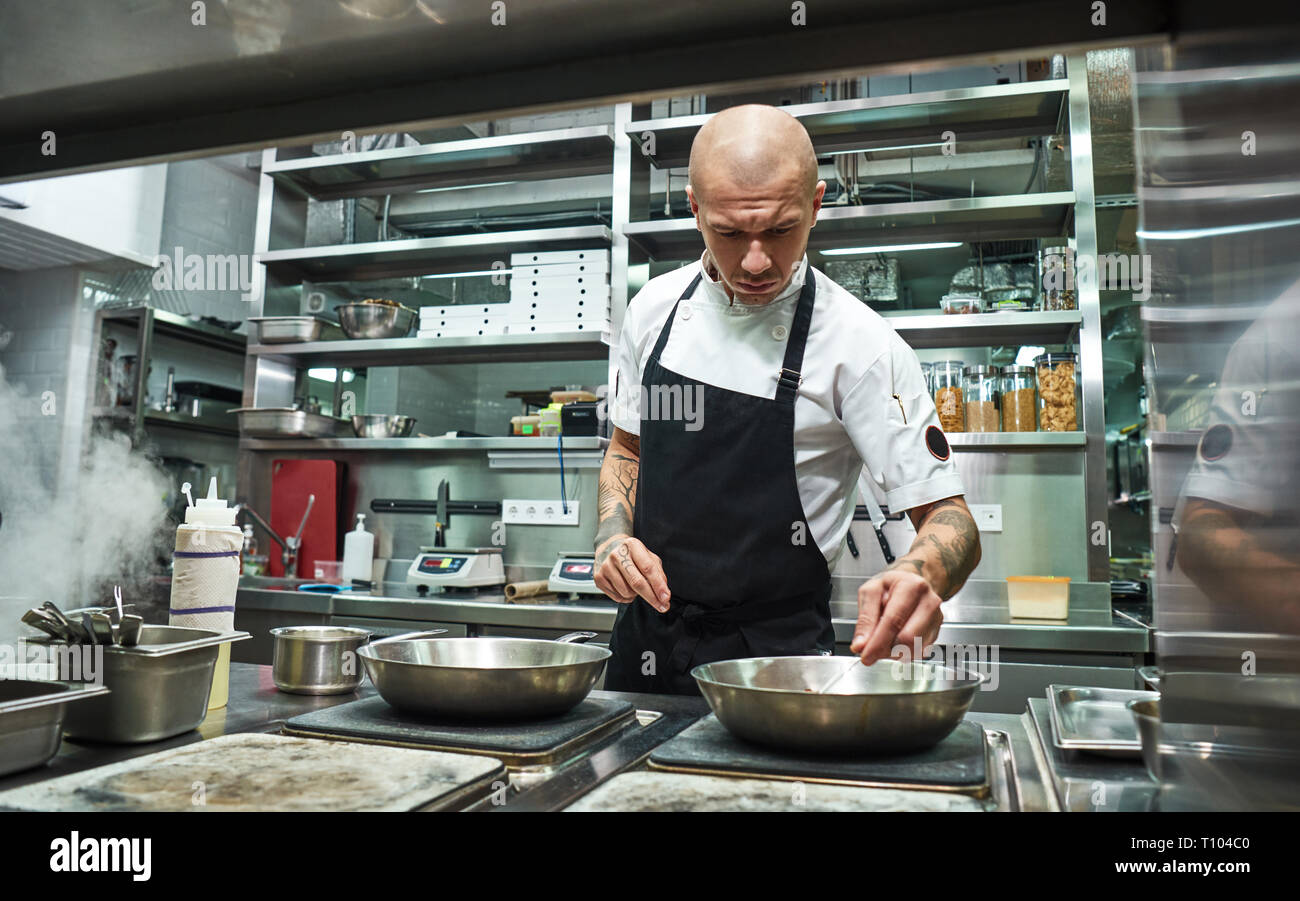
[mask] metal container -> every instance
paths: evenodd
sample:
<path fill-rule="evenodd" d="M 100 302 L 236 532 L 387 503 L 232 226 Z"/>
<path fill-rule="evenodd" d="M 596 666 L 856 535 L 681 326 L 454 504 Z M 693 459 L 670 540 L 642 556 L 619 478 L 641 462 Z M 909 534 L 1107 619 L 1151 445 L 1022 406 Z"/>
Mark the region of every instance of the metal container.
<path fill-rule="evenodd" d="M 66 683 L 30 680 L 4 679 L 0 681 L 0 776 L 43 765 L 56 754 L 60 746 L 67 705 L 73 702 L 108 694 L 108 688 L 101 686 L 79 688 Z"/>
<path fill-rule="evenodd" d="M 1131 713 L 1135 722 L 1141 745 L 1141 757 L 1149 775 L 1157 782 L 1161 781 L 1161 772 L 1159 748 L 1160 744 L 1160 701 L 1158 696 L 1153 699 L 1139 699 L 1126 702 L 1126 707 Z"/>
<path fill-rule="evenodd" d="M 1159 700 L 1157 693 L 1123 689 L 1053 685 L 1048 686 L 1047 696 L 1054 743 L 1060 749 L 1085 751 L 1102 756 L 1134 758 L 1140 756 L 1141 744 L 1136 725 L 1126 705 L 1133 700 Z"/>
<path fill-rule="evenodd" d="M 251 637 L 245 632 L 222 632 L 158 625 L 145 625 L 141 630 L 137 647 L 106 646 L 103 656 L 103 682 L 111 693 L 70 708 L 63 728 L 69 737 L 119 743 L 143 743 L 162 739 L 194 729 L 204 720 L 220 645 Z"/>
<path fill-rule="evenodd" d="M 354 415 L 351 419 L 352 428 L 358 437 L 367 438 L 404 438 L 410 435 L 414 427 L 416 420 L 411 417 L 398 415 L 368 414 L 366 415 Z"/>
<path fill-rule="evenodd" d="M 519 720 L 562 715 L 586 698 L 600 677 L 611 651 L 575 643 L 595 636 L 593 632 L 567 634 L 557 641 L 489 637 L 467 638 L 417 638 L 402 636 L 375 641 L 358 649 L 367 672 L 382 697 L 393 707 L 418 714 L 474 719 Z"/>
<path fill-rule="evenodd" d="M 353 339 L 387 339 L 403 337 L 407 335 L 415 318 L 415 311 L 405 306 L 375 303 L 353 303 L 339 306 L 336 311 L 339 317 L 340 325 L 346 335 Z"/>
<path fill-rule="evenodd" d="M 842 656 L 760 657 L 725 661 L 695 667 L 691 672 L 718 720 L 736 736 L 755 743 L 799 752 L 830 753 L 908 752 L 927 748 L 944 739 L 962 720 L 987 676 L 973 671 L 959 670 L 933 664 L 880 661 L 869 667 L 856 666 L 856 659 Z M 838 673 L 842 674 L 830 692 L 819 693 Z"/>
<path fill-rule="evenodd" d="M 278 316 L 274 317 L 250 317 L 247 321 L 250 326 L 250 343 L 260 344 L 298 343 L 319 340 L 323 329 L 326 324 L 325 320 L 312 316 Z"/>
<path fill-rule="evenodd" d="M 348 421 L 291 407 L 270 407 L 258 408 L 234 408 L 228 412 L 239 414 L 239 431 L 246 436 L 275 438 L 292 437 L 313 438 L 338 436 L 349 426 Z"/>
<path fill-rule="evenodd" d="M 296 626 L 271 629 L 274 638 L 272 672 L 274 684 L 281 691 L 294 694 L 315 695 L 342 694 L 355 691 L 363 680 L 364 671 L 356 652 L 371 638 L 371 632 L 359 628 L 326 626 Z"/>

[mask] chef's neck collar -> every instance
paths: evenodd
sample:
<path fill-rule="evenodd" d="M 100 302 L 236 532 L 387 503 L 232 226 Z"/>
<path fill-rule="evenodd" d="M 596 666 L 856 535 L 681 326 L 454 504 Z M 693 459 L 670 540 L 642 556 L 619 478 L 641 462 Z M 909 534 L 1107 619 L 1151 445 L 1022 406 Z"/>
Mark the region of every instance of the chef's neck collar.
<path fill-rule="evenodd" d="M 729 296 L 726 286 L 718 276 L 716 267 L 706 248 L 701 257 L 700 264 L 702 280 L 710 291 L 731 306 L 735 304 L 734 297 Z M 796 296 L 801 290 L 808 270 L 808 259 L 805 253 L 789 282 L 776 297 L 764 304 L 753 305 L 741 304 L 745 306 L 760 307 L 770 306 Z"/>

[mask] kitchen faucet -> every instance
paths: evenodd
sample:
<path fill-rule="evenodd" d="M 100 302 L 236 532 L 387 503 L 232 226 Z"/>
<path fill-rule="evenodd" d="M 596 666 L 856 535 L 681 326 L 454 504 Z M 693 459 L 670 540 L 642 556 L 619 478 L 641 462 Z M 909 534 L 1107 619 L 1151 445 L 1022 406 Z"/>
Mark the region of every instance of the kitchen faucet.
<path fill-rule="evenodd" d="M 301 546 L 301 538 L 306 522 L 314 504 L 315 497 L 313 493 L 308 499 L 307 506 L 296 534 L 288 538 L 282 538 L 269 524 L 265 519 L 246 503 L 236 503 L 235 508 L 236 522 L 240 513 L 247 513 L 282 549 L 281 557 L 285 578 L 295 578 L 298 552 Z"/>

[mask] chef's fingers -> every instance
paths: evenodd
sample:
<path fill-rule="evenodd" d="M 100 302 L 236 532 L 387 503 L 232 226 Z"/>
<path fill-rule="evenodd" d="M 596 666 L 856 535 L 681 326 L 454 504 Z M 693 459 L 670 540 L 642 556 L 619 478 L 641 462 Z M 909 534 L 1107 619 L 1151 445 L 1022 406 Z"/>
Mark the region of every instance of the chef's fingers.
<path fill-rule="evenodd" d="M 849 649 L 856 655 L 861 655 L 868 640 L 873 633 L 878 619 L 884 596 L 884 584 L 882 578 L 875 578 L 860 586 L 858 593 L 858 602 L 859 614 L 853 638 Z M 863 663 L 870 663 L 863 657 Z"/>
<path fill-rule="evenodd" d="M 902 579 L 900 573 L 887 573 L 882 577 L 887 593 L 874 629 L 868 638 L 861 655 L 864 663 L 868 665 L 891 655 L 899 633 L 903 631 L 916 608 L 929 588 L 923 580 Z"/>
<path fill-rule="evenodd" d="M 609 559 L 615 560 L 621 574 L 629 587 L 659 612 L 666 612 L 667 603 L 659 598 L 655 589 L 646 577 L 650 562 L 647 551 L 642 543 L 636 539 L 628 539 L 616 547 Z"/>
<path fill-rule="evenodd" d="M 596 572 L 594 579 L 597 587 L 617 602 L 622 603 L 630 603 L 636 599 L 636 592 L 629 587 L 620 572 L 617 559 L 611 554 Z"/>
<path fill-rule="evenodd" d="M 904 626 L 897 634 L 894 649 L 890 656 L 895 659 L 907 661 L 922 661 L 926 649 L 937 637 L 938 629 L 942 622 L 942 616 L 939 606 L 941 599 L 926 585 L 921 594 L 919 602 Z"/>
<path fill-rule="evenodd" d="M 667 611 L 671 595 L 663 569 L 661 559 L 638 540 L 633 540 L 630 544 L 629 550 L 640 571 L 644 576 L 658 604 L 651 602 L 661 612 Z"/>

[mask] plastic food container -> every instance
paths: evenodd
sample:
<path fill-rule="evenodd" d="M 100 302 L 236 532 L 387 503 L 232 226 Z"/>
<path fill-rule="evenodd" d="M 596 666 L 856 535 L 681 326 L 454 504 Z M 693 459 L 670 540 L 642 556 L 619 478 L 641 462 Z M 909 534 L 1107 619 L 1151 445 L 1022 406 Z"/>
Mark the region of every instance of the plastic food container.
<path fill-rule="evenodd" d="M 966 428 L 965 415 L 965 401 L 963 387 L 963 373 L 965 366 L 964 361 L 943 361 L 933 364 L 933 379 L 934 401 L 943 431 L 947 433 L 964 432 Z"/>
<path fill-rule="evenodd" d="M 1080 387 L 1078 379 L 1078 355 L 1071 352 L 1054 352 L 1041 354 L 1035 358 L 1039 404 L 1039 430 L 1044 431 L 1075 431 L 1079 429 L 1078 414 L 1080 403 Z"/>
<path fill-rule="evenodd" d="M 1037 432 L 1037 408 L 1038 404 L 1036 386 L 1035 369 L 1031 366 L 1008 365 L 1003 367 L 1001 371 L 1000 402 L 1002 425 L 1002 430 L 1008 432 Z"/>
<path fill-rule="evenodd" d="M 536 436 L 540 435 L 540 415 L 533 414 L 525 416 L 515 416 L 511 418 L 512 434 L 516 436 Z"/>
<path fill-rule="evenodd" d="M 978 364 L 966 367 L 964 371 L 964 389 L 966 430 L 970 432 L 1001 432 L 999 405 L 999 374 L 997 368 L 989 365 Z"/>
<path fill-rule="evenodd" d="M 342 561 L 330 561 L 318 560 L 313 562 L 314 579 L 321 582 L 336 583 L 341 582 L 343 565 Z"/>
<path fill-rule="evenodd" d="M 985 303 L 983 298 L 974 296 L 952 295 L 944 295 L 941 299 L 940 306 L 945 314 L 975 314 L 985 312 Z"/>
<path fill-rule="evenodd" d="M 1010 613 L 1011 618 L 1030 618 L 1068 620 L 1069 577 L 1021 576 L 1007 576 Z"/>

